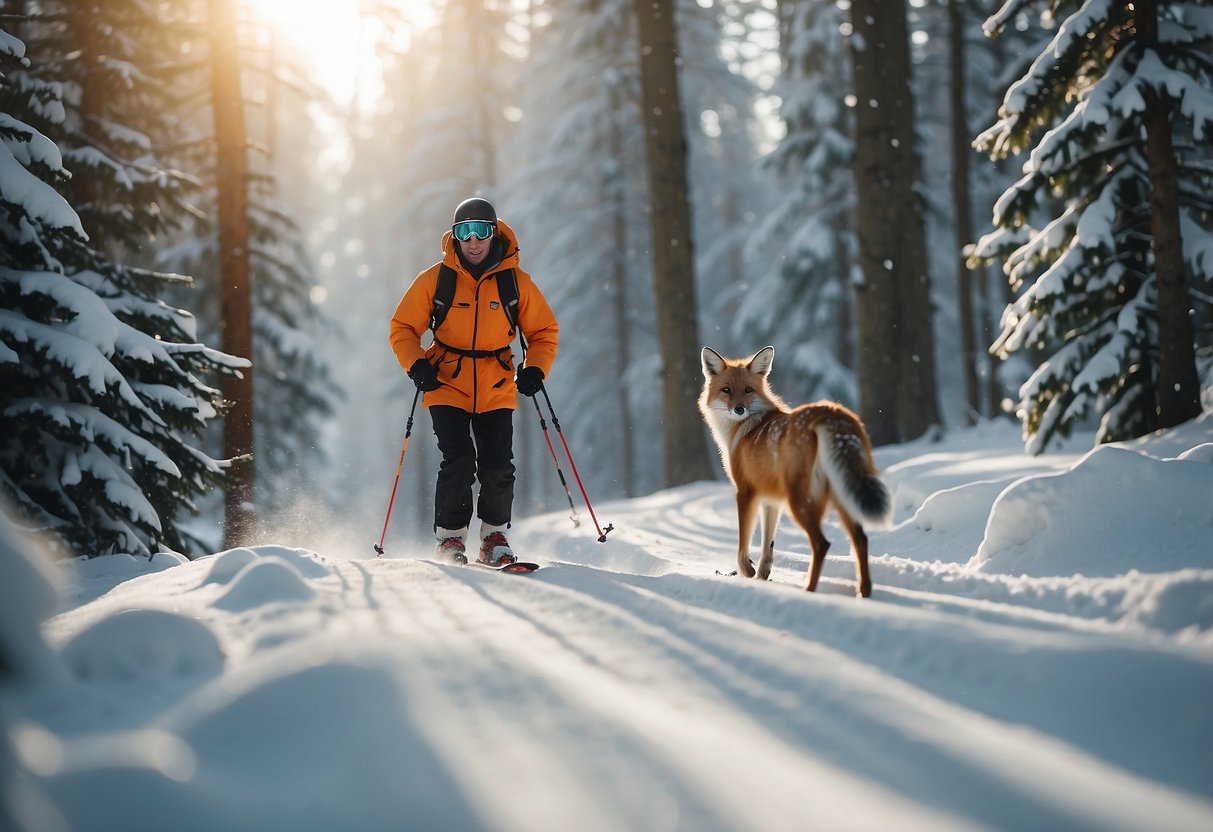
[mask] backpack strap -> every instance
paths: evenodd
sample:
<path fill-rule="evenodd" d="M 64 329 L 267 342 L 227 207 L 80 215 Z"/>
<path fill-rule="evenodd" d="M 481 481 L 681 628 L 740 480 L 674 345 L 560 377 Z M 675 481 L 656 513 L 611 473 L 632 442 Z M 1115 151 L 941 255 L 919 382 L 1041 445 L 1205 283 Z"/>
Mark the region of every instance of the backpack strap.
<path fill-rule="evenodd" d="M 456 275 L 453 269 L 444 263 L 440 264 L 432 307 L 430 323 L 430 330 L 435 333 L 443 322 L 449 312 L 454 296 Z"/>
<path fill-rule="evenodd" d="M 502 309 L 505 314 L 510 326 L 510 338 L 512 339 L 517 329 L 517 322 L 519 294 L 516 276 L 513 269 L 507 269 L 496 274 L 499 296 L 502 305 Z"/>
<path fill-rule="evenodd" d="M 439 268 L 430 319 L 430 330 L 435 333 L 447 317 L 454 297 L 456 277 L 455 271 L 444 263 Z M 510 336 L 512 340 L 517 328 L 517 321 L 519 294 L 516 277 L 513 268 L 496 273 L 499 296 L 504 313 L 510 326 Z"/>

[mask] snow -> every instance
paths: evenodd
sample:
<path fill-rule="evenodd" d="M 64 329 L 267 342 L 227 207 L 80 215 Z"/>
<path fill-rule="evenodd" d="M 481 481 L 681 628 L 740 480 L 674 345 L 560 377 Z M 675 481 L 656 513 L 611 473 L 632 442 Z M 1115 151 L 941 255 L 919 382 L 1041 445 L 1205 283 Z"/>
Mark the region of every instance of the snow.
<path fill-rule="evenodd" d="M 72 229 L 83 239 L 87 239 L 78 217 L 63 197 L 27 170 L 13 153 L 11 147 L 0 144 L 0 196 L 5 202 L 19 207 L 27 215 L 50 227 Z M 41 148 L 36 136 L 29 143 L 31 148 Z"/>
<path fill-rule="evenodd" d="M 1064 474 L 1027 479 L 1010 486 L 997 497 L 984 537 L 973 562 L 979 570 L 1040 576 L 1075 574 L 1104 577 L 1125 574 L 1134 568 L 1147 572 L 1172 572 L 1190 565 L 1213 569 L 1213 466 L 1196 462 L 1154 459 L 1132 450 L 1106 446 L 1095 449 Z M 1101 556 L 1094 560 L 1089 553 L 1098 544 Z M 1149 516 L 1151 523 L 1141 523 L 1141 515 Z"/>
<path fill-rule="evenodd" d="M 20 829 L 349 830 L 1192 829 L 1213 826 L 1213 417 L 1138 441 L 1089 451 L 1089 434 L 1046 456 L 1024 456 L 1015 424 L 992 424 L 876 451 L 896 505 L 892 529 L 871 532 L 873 598 L 854 598 L 854 567 L 837 524 L 826 528 L 835 545 L 817 594 L 803 593 L 808 541 L 784 519 L 770 583 L 720 575 L 733 567 L 734 501 L 727 483 L 707 482 L 596 507 L 597 518 L 617 526 L 605 545 L 563 513 L 521 520 L 510 533 L 517 549 L 544 567 L 533 575 L 508 575 L 439 564 L 405 548 L 375 559 L 368 529 L 346 529 L 309 549 L 277 542 L 196 558 L 161 552 L 149 560 L 120 555 L 62 563 L 56 615 L 45 563 L 6 535 L 0 565 L 0 646 L 30 671 L 0 690 L 20 772 L 7 783 Z"/>

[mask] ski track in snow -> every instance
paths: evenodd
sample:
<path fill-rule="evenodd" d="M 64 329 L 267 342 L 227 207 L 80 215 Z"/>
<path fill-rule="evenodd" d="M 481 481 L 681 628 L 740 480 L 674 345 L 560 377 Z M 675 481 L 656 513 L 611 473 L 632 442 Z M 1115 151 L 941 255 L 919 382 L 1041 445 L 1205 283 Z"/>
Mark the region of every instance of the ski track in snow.
<path fill-rule="evenodd" d="M 809 560 L 805 536 L 785 518 L 779 530 L 771 582 L 718 575 L 735 567 L 734 499 L 726 485 L 705 483 L 601 508 L 617 528 L 605 546 L 558 514 L 521 522 L 511 535 L 519 554 L 544 566 L 532 575 L 510 575 L 435 563 L 410 552 L 373 560 L 268 547 L 230 552 L 126 580 L 47 623 L 47 636 L 71 660 L 81 688 L 39 704 L 41 720 L 70 739 L 112 730 L 168 729 L 203 744 L 197 760 L 204 778 L 233 781 L 231 749 L 207 749 L 205 739 L 243 699 L 274 681 L 341 664 L 366 670 L 368 689 L 395 690 L 399 705 L 334 693 L 330 731 L 362 735 L 359 710 L 384 708 L 386 770 L 372 760 L 351 774 L 372 804 L 360 822 L 303 811 L 290 816 L 295 828 L 379 829 L 395 811 L 448 828 L 519 830 L 1025 829 L 1072 830 L 1213 829 L 1213 724 L 1207 703 L 1213 680 L 1207 625 L 1142 614 L 1134 595 L 1177 579 L 1170 573 L 1094 579 L 1003 575 L 967 569 L 952 556 L 930 562 L 893 551 L 917 539 L 908 514 L 893 531 L 872 534 L 874 596 L 856 600 L 853 562 L 840 526 L 826 524 L 834 546 L 815 596 L 801 590 Z M 151 637 L 141 650 L 166 655 L 140 669 L 132 649 L 98 652 L 105 626 L 117 631 L 125 614 L 198 646 L 188 662 Z M 392 749 L 409 744 L 408 761 L 430 779 L 405 794 L 390 796 Z M 251 808 L 246 816 L 220 813 L 181 828 L 259 829 L 267 816 Z M 951 499 L 978 505 L 1001 490 L 981 485 Z M 1208 573 L 1195 568 L 1180 586 L 1200 588 Z M 81 675 L 112 680 L 110 686 L 91 686 Z M 315 754 L 305 735 L 301 759 Z"/>
<path fill-rule="evenodd" d="M 417 714 L 415 728 L 458 781 L 483 785 L 466 793 L 469 814 L 495 829 L 589 829 L 954 828 L 1142 829 L 1164 812 L 1184 826 L 1210 817 L 1210 807 L 1152 780 L 1152 756 L 1191 747 L 1193 781 L 1169 784 L 1202 793 L 1209 737 L 1188 735 L 1184 689 L 1168 690 L 1145 678 L 1103 673 L 1116 662 L 1083 663 L 1089 652 L 1134 651 L 1120 636 L 1075 632 L 1031 650 L 1031 632 L 934 608 L 897 589 L 887 605 L 842 595 L 841 578 L 811 606 L 796 587 L 711 576 L 622 574 L 598 567 L 553 561 L 534 576 L 499 575 L 412 559 L 322 561 L 330 575 L 314 581 L 318 604 L 269 603 L 240 610 L 222 633 L 230 660 L 302 644 L 319 654 L 383 638 L 394 645 L 399 678 Z M 1213 683 L 1211 664 L 1176 652 L 1153 656 L 1163 680 L 1189 675 L 1186 696 Z M 1082 711 L 1109 686 L 1122 689 L 1098 721 Z M 1000 691 L 1010 685 L 1025 692 L 1012 709 Z M 1099 744 L 1108 731 L 1122 738 L 1109 750 Z"/>

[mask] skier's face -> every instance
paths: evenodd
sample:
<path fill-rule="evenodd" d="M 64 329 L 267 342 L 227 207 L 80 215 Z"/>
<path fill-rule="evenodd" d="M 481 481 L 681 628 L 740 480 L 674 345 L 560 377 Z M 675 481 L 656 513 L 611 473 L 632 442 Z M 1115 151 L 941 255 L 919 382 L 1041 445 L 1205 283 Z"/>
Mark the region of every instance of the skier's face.
<path fill-rule="evenodd" d="M 473 265 L 479 265 L 488 255 L 493 236 L 487 238 L 482 240 L 472 236 L 468 240 L 457 243 L 461 246 L 461 251 L 466 260 Z"/>

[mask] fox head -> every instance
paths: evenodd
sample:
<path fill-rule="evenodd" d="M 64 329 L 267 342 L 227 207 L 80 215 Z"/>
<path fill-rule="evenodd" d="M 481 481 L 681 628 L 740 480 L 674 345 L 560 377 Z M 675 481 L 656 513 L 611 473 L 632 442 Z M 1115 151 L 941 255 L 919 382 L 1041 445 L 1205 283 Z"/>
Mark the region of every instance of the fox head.
<path fill-rule="evenodd" d="M 705 379 L 704 387 L 699 403 L 701 412 L 710 424 L 718 420 L 725 422 L 740 422 L 752 416 L 780 408 L 779 401 L 770 390 L 767 380 L 773 361 L 774 347 L 768 346 L 747 359 L 726 359 L 710 348 L 704 347 L 701 353 L 702 367 Z"/>

